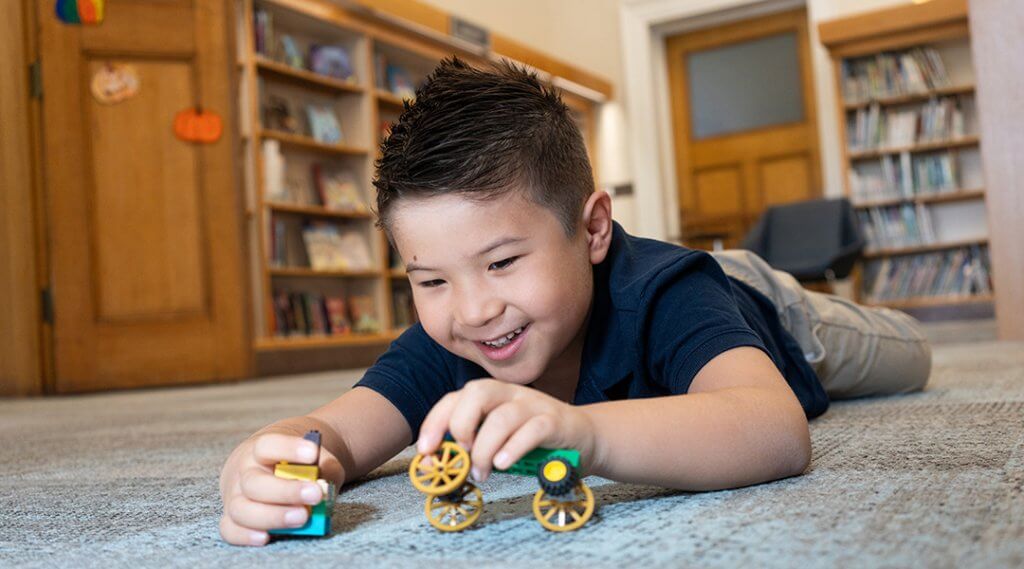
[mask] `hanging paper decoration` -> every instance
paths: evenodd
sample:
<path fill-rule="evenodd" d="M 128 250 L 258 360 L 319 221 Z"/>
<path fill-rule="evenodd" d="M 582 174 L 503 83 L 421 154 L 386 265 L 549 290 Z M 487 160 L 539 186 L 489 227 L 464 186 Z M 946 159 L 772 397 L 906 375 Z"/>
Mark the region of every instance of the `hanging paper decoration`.
<path fill-rule="evenodd" d="M 98 24 L 102 22 L 104 18 L 104 6 L 105 0 L 57 0 L 55 7 L 55 11 L 58 19 L 67 24 Z"/>
<path fill-rule="evenodd" d="M 91 84 L 91 90 L 94 97 L 97 101 L 106 104 L 118 103 L 134 96 L 138 93 L 140 86 L 139 76 L 133 65 L 108 63 L 101 67 L 93 76 Z"/>
<path fill-rule="evenodd" d="M 184 110 L 177 113 L 174 122 L 174 132 L 177 137 L 187 142 L 204 143 L 214 143 L 221 137 L 223 129 L 222 119 L 220 115 L 198 107 Z"/>

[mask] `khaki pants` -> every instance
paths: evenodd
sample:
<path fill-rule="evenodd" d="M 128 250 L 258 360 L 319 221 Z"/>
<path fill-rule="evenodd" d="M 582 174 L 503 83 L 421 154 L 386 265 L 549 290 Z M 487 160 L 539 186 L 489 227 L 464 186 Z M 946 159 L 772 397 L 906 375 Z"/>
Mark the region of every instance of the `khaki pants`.
<path fill-rule="evenodd" d="M 745 250 L 729 250 L 711 253 L 727 274 L 763 293 L 775 303 L 782 325 L 796 340 L 821 381 L 830 398 L 836 399 L 910 392 L 922 389 L 927 382 L 931 368 L 931 350 L 917 320 L 899 311 L 862 306 L 837 296 L 805 290 L 791 274 L 773 269 L 757 255 Z"/>

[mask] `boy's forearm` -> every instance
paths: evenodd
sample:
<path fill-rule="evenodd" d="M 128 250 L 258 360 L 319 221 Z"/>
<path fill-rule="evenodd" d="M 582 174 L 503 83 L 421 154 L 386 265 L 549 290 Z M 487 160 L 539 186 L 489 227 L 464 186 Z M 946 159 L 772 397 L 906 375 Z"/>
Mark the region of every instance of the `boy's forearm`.
<path fill-rule="evenodd" d="M 799 474 L 805 469 L 810 457 L 810 442 L 805 415 L 792 394 L 768 389 L 744 387 L 712 392 L 592 404 L 579 407 L 591 418 L 596 430 L 596 449 L 589 473 L 616 480 L 657 485 L 688 490 L 711 490 L 744 486 Z"/>

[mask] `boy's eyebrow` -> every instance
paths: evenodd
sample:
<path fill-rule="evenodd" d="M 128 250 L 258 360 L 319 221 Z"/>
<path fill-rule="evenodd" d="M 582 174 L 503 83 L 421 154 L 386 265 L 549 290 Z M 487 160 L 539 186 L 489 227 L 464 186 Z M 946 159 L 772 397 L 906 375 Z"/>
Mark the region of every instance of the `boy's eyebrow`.
<path fill-rule="evenodd" d="M 482 256 L 502 246 L 526 240 L 526 237 L 510 237 L 500 238 L 484 248 L 474 255 L 476 258 Z M 419 270 L 431 271 L 435 270 L 421 266 L 415 263 L 408 263 L 406 266 L 406 271 L 407 273 Z"/>

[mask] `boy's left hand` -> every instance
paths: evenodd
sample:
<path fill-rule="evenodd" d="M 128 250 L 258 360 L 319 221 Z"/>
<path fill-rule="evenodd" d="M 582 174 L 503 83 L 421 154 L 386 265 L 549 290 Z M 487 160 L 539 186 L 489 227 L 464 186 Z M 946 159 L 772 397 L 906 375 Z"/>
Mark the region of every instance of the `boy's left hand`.
<path fill-rule="evenodd" d="M 585 473 L 592 462 L 595 448 L 594 431 L 590 417 L 578 408 L 561 401 L 535 389 L 492 379 L 480 379 L 468 382 L 462 389 L 447 394 L 431 410 L 421 426 L 417 449 L 420 454 L 430 454 L 438 448 L 446 432 L 450 432 L 460 446 L 470 452 L 473 478 L 480 482 L 486 480 L 493 468 L 506 469 L 536 447 L 571 448 L 580 452 L 582 469 Z"/>

